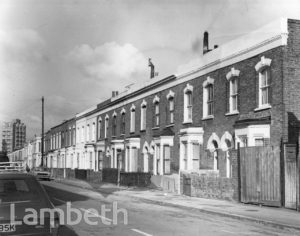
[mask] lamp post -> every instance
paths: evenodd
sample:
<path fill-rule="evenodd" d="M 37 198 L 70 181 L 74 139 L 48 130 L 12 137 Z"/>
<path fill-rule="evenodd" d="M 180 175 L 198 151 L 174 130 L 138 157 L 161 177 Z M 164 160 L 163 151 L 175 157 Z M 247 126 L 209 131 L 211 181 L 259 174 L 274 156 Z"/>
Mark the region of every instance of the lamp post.
<path fill-rule="evenodd" d="M 44 98 L 42 95 L 42 127 L 41 142 L 41 167 L 45 166 L 44 165 L 44 159 L 43 161 L 44 155 Z"/>

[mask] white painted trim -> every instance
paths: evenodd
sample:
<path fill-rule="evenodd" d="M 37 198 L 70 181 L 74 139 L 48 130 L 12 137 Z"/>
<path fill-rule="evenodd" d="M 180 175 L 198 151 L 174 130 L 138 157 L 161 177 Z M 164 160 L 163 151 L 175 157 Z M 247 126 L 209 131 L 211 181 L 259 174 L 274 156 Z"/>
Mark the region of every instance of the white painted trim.
<path fill-rule="evenodd" d="M 263 70 L 266 66 L 270 66 L 272 61 L 271 59 L 267 58 L 266 58 L 263 56 L 262 56 L 260 61 L 255 65 L 255 70 L 258 72 L 262 71 L 262 68 Z"/>
<path fill-rule="evenodd" d="M 232 66 L 230 73 L 229 71 L 226 75 L 227 80 L 229 80 L 233 77 L 238 77 L 240 73 L 240 70 L 237 70 L 233 67 Z"/>
<path fill-rule="evenodd" d="M 115 110 L 112 116 L 115 117 L 117 116 L 117 114 Z"/>
<path fill-rule="evenodd" d="M 143 146 L 143 149 L 142 150 L 143 154 L 151 152 L 150 151 L 150 149 L 148 144 L 146 140 Z M 147 151 L 146 149 L 147 147 Z"/>
<path fill-rule="evenodd" d="M 159 104 L 160 99 L 156 94 L 153 100 L 153 104 L 154 104 L 158 102 Z"/>
<path fill-rule="evenodd" d="M 265 104 L 260 106 L 259 107 L 254 109 L 254 111 L 259 111 L 269 109 L 271 109 L 273 107 L 269 104 Z"/>
<path fill-rule="evenodd" d="M 226 151 L 230 148 L 233 148 L 234 147 L 234 143 L 232 135 L 227 131 L 226 131 L 221 138 L 221 149 L 224 151 Z M 228 146 L 226 142 L 226 140 L 230 141 L 231 145 L 229 148 Z"/>
<path fill-rule="evenodd" d="M 136 108 L 136 107 L 133 103 L 130 109 L 131 113 L 134 109 L 135 112 Z"/>
<path fill-rule="evenodd" d="M 143 106 L 147 106 L 147 102 L 145 100 L 144 98 L 141 104 L 141 109 Z"/>
<path fill-rule="evenodd" d="M 120 112 L 120 114 L 125 114 L 126 112 L 125 108 L 123 107 Z"/>
<path fill-rule="evenodd" d="M 208 76 L 207 78 L 203 83 L 203 88 L 205 88 L 210 84 L 214 85 L 214 79 Z"/>
<path fill-rule="evenodd" d="M 107 114 L 106 113 L 105 120 L 108 120 L 109 119 L 109 115 Z"/>
<path fill-rule="evenodd" d="M 214 146 L 213 142 L 214 140 L 217 144 L 219 149 L 220 147 L 220 143 L 221 143 L 220 139 L 216 133 L 212 133 L 212 134 L 208 140 L 207 145 L 207 149 L 211 151 L 211 152 L 215 150 L 215 146 Z"/>
<path fill-rule="evenodd" d="M 184 94 L 186 94 L 188 92 L 193 92 L 193 86 L 188 83 L 184 89 Z"/>
<path fill-rule="evenodd" d="M 166 97 L 168 101 L 170 98 L 174 98 L 175 94 L 172 90 L 169 90 L 169 92 Z"/>
<path fill-rule="evenodd" d="M 239 111 L 238 110 L 234 110 L 236 111 L 229 112 L 224 115 L 227 116 L 235 115 L 239 114 Z"/>

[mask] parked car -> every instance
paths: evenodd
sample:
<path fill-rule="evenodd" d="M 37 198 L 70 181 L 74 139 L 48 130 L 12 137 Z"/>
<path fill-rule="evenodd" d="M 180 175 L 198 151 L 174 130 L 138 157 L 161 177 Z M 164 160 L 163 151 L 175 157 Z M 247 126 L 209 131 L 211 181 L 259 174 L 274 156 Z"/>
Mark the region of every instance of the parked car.
<path fill-rule="evenodd" d="M 7 235 L 34 235 L 59 236 L 59 216 L 56 211 L 54 214 L 49 214 L 49 210 L 46 214 L 40 214 L 40 209 L 49 209 L 53 211 L 54 207 L 44 189 L 34 176 L 25 172 L 15 172 L 11 171 L 1 171 L 0 174 L 0 235 L 6 236 Z M 28 217 L 26 210 L 30 208 L 35 210 L 38 214 L 37 222 L 32 225 L 25 224 L 26 215 Z M 11 220 L 12 203 L 15 209 L 14 212 L 15 218 L 13 222 Z M 20 221 L 19 225 L 14 223 Z"/>
<path fill-rule="evenodd" d="M 50 181 L 52 179 L 50 171 L 45 170 L 42 168 L 37 168 L 31 173 L 33 173 L 35 177 L 39 180 L 45 180 Z"/>

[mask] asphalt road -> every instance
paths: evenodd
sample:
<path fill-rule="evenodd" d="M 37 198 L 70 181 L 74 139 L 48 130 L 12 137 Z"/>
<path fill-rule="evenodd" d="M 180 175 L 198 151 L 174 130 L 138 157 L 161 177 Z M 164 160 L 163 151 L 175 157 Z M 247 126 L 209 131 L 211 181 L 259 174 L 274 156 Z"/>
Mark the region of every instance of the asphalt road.
<path fill-rule="evenodd" d="M 133 236 L 169 235 L 176 236 L 182 235 L 186 236 L 203 235 L 207 236 L 230 235 L 255 235 L 299 235 L 299 232 L 281 229 L 245 221 L 236 220 L 230 218 L 207 214 L 196 211 L 194 212 L 176 208 L 147 203 L 140 201 L 122 197 L 122 198 L 112 194 L 104 194 L 55 182 L 42 182 L 53 203 L 56 207 L 63 210 L 65 222 L 66 224 L 67 206 L 68 201 L 71 209 L 76 209 L 82 215 L 86 215 L 91 222 L 89 222 L 83 218 L 77 224 L 61 226 L 60 234 L 64 236 L 84 236 L 103 235 L 124 236 L 128 235 Z M 69 218 L 74 221 L 78 218 L 74 211 Z"/>

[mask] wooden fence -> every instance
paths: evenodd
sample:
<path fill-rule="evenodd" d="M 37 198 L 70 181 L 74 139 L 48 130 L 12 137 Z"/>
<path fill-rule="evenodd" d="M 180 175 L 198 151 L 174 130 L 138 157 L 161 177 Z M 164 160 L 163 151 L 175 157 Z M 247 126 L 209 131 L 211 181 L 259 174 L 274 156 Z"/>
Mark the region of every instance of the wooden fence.
<path fill-rule="evenodd" d="M 273 206 L 281 206 L 281 183 L 280 160 L 280 148 L 278 147 L 275 148 L 271 147 L 246 147 L 239 149 L 241 184 L 241 202 L 248 203 L 252 203 Z"/>

